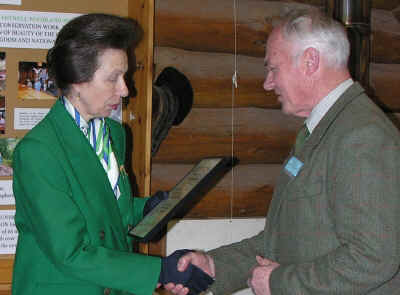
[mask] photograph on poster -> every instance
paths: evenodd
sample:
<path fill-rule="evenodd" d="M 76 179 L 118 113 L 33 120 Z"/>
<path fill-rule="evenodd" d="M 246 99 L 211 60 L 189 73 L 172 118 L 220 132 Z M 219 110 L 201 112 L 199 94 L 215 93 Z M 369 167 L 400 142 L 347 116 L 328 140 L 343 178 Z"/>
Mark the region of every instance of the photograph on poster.
<path fill-rule="evenodd" d="M 11 176 L 13 175 L 12 164 L 12 155 L 15 148 L 19 140 L 20 139 L 12 138 L 0 138 L 0 176 Z"/>
<path fill-rule="evenodd" d="M 6 115 L 5 108 L 5 96 L 1 95 L 0 96 L 0 134 L 4 134 L 5 132 L 5 116 Z"/>
<path fill-rule="evenodd" d="M 20 99 L 57 99 L 57 90 L 55 84 L 53 80 L 49 79 L 48 71 L 46 63 L 42 62 L 29 62 L 23 61 L 19 62 L 18 73 L 19 71 L 18 86 L 18 92 L 17 97 Z"/>
<path fill-rule="evenodd" d="M 0 94 L 2 94 L 3 96 L 5 89 L 6 91 L 6 53 L 4 52 L 0 52 Z"/>

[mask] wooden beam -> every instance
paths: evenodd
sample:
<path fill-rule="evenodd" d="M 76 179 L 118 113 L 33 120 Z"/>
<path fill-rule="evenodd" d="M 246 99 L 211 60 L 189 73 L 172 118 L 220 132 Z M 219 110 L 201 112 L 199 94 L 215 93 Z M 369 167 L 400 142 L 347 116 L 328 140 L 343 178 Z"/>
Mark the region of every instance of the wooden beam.
<path fill-rule="evenodd" d="M 135 86 L 137 91 L 137 96 L 128 104 L 124 114 L 124 120 L 129 128 L 133 130 L 133 160 L 132 165 L 135 177 L 131 180 L 136 182 L 137 186 L 135 196 L 148 196 L 150 192 L 151 146 L 151 123 L 153 60 L 154 21 L 154 0 L 136 0 L 134 1 L 128 1 L 128 16 L 136 20 L 141 26 L 143 30 L 143 38 L 135 51 L 138 71 L 134 75 Z M 140 252 L 147 254 L 149 250 L 148 244 L 140 244 Z"/>
<path fill-rule="evenodd" d="M 400 4 L 396 9 L 392 11 L 393 14 L 396 18 L 399 23 L 400 21 Z"/>
<path fill-rule="evenodd" d="M 149 195 L 150 187 L 150 168 L 151 134 L 151 114 L 153 63 L 153 45 L 154 23 L 154 0 L 137 0 L 133 1 L 128 1 L 128 16 L 138 21 L 144 31 L 143 38 L 135 51 L 137 66 L 137 70 L 134 76 L 135 85 L 137 92 L 137 96 L 131 100 L 124 112 L 124 122 L 133 130 L 133 160 L 132 165 L 136 180 L 138 190 L 137 195 L 144 196 Z"/>
<path fill-rule="evenodd" d="M 397 7 L 399 4 L 398 0 L 371 0 L 372 8 L 388 10 L 391 10 Z M 283 2 L 296 2 L 314 5 L 317 6 L 324 6 L 326 0 L 276 0 L 274 1 Z M 266 1 L 264 0 L 258 0 L 261 1 Z"/>
<path fill-rule="evenodd" d="M 173 66 L 185 74 L 191 82 L 194 92 L 194 106 L 200 108 L 221 108 L 240 107 L 253 107 L 275 109 L 281 108 L 276 96 L 273 91 L 266 92 L 262 86 L 265 74 L 263 66 L 263 58 L 237 55 L 238 87 L 235 91 L 233 101 L 232 94 L 232 76 L 234 72 L 234 58 L 233 54 L 221 53 L 199 52 L 167 47 L 156 47 L 154 56 L 156 76 L 163 69 L 168 66 Z M 370 63 L 370 84 L 373 88 L 374 99 L 388 111 L 400 111 L 400 85 L 397 78 L 400 77 L 400 68 L 399 64 L 382 64 Z"/>
<path fill-rule="evenodd" d="M 400 85 L 399 81 L 400 73 L 400 64 L 382 64 L 370 63 L 370 73 L 371 87 L 372 85 L 374 99 L 384 110 L 394 112 L 392 111 L 399 112 L 400 110 Z"/>
<path fill-rule="evenodd" d="M 229 0 L 212 1 L 212 7 L 209 0 L 203 2 L 171 0 L 157 1 L 155 36 L 155 46 L 173 47 L 195 51 L 234 53 L 234 46 L 233 2 Z M 237 49 L 238 54 L 260 57 L 263 57 L 265 42 L 272 29 L 273 22 L 289 9 L 309 7 L 313 5 L 290 2 L 242 0 L 238 2 Z M 400 24 L 391 10 L 372 9 L 371 18 L 372 32 L 371 57 L 373 62 L 380 63 L 400 63 Z"/>
<path fill-rule="evenodd" d="M 234 100 L 232 100 L 232 78 L 235 68 L 235 60 L 234 55 L 225 53 L 216 53 L 191 51 L 167 47 L 156 47 L 154 56 L 156 77 L 166 66 L 172 66 L 184 73 L 191 82 L 194 92 L 194 103 L 195 107 L 217 108 L 224 107 L 248 107 L 279 108 L 280 104 L 277 99 L 273 91 L 266 92 L 263 88 L 264 74 L 263 58 L 246 56 L 242 55 L 237 56 L 238 88 L 235 89 Z"/>
<path fill-rule="evenodd" d="M 372 7 L 378 9 L 388 10 L 392 10 L 399 6 L 399 1 L 397 0 L 372 0 Z"/>
<path fill-rule="evenodd" d="M 178 126 L 171 129 L 167 138 L 163 141 L 157 154 L 153 159 L 153 163 L 194 163 L 205 157 L 218 156 L 228 156 L 232 154 L 232 114 L 233 116 L 233 153 L 243 163 L 282 163 L 288 154 L 297 133 L 304 119 L 285 115 L 279 110 L 275 110 L 252 108 L 243 108 L 235 109 L 233 113 L 231 109 L 197 109 L 192 110 L 184 121 Z"/>
<path fill-rule="evenodd" d="M 12 281 L 12 275 L 14 259 L 14 255 L 1 255 L 0 258 L 0 287 L 5 287 L 6 290 L 8 286 Z M 6 286 L 2 285 L 4 284 L 8 285 Z"/>
<path fill-rule="evenodd" d="M 175 47 L 190 50 L 198 51 L 221 52 L 230 53 L 234 52 L 234 37 L 235 30 L 233 22 L 234 9 L 232 0 L 205 0 L 200 2 L 191 0 L 187 1 L 173 0 L 165 0 L 156 2 L 156 15 L 155 42 L 156 46 Z M 237 30 L 238 36 L 237 49 L 240 54 L 255 56 L 262 56 L 264 52 L 264 47 L 265 41 L 269 33 L 272 29 L 272 22 L 289 9 L 298 8 L 310 7 L 310 5 L 295 3 L 289 3 L 270 1 L 258 1 L 244 0 L 237 3 Z"/>
<path fill-rule="evenodd" d="M 371 54 L 371 61 L 375 63 L 382 63 L 389 64 L 391 63 L 400 64 L 400 22 L 391 11 L 379 10 L 373 9 L 371 16 L 372 33 Z"/>

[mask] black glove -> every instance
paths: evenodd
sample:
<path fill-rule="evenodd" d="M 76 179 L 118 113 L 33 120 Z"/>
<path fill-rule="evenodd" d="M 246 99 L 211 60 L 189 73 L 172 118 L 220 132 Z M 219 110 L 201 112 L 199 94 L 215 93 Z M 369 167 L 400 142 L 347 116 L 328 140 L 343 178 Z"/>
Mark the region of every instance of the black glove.
<path fill-rule="evenodd" d="M 178 261 L 181 257 L 187 253 L 193 251 L 186 249 L 182 249 L 176 251 L 172 254 L 167 257 L 162 258 L 161 270 L 159 279 L 159 283 L 164 285 L 171 282 L 175 284 L 181 284 L 189 289 L 189 294 L 195 295 L 207 290 L 209 286 L 214 282 L 213 278 L 196 266 L 190 263 L 186 270 L 182 272 L 178 271 L 177 267 Z"/>
<path fill-rule="evenodd" d="M 157 191 L 155 194 L 148 198 L 148 199 L 145 204 L 143 211 L 143 216 L 145 216 L 162 201 L 167 199 L 169 195 L 169 192 L 167 191 Z"/>

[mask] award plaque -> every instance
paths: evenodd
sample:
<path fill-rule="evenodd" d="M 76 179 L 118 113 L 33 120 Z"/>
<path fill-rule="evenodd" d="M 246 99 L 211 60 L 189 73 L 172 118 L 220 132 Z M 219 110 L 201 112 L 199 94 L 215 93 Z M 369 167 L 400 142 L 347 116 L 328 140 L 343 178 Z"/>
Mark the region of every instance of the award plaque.
<path fill-rule="evenodd" d="M 218 158 L 209 158 L 203 159 L 195 165 L 192 169 L 173 189 L 169 191 L 169 198 L 161 202 L 140 221 L 134 228 L 129 231 L 129 234 L 133 236 L 139 241 L 144 242 L 151 240 L 168 222 L 188 205 L 195 202 L 202 193 L 213 184 L 225 173 L 231 169 L 236 164 L 237 160 L 231 157 L 222 157 Z"/>

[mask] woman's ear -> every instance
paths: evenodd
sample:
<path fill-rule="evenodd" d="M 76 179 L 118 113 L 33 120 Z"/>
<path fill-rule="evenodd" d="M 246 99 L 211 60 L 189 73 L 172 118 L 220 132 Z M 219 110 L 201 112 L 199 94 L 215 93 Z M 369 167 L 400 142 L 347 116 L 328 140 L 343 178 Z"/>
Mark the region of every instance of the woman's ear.
<path fill-rule="evenodd" d="M 71 101 L 71 99 L 74 100 L 79 100 L 80 98 L 80 89 L 79 84 L 72 84 L 70 88 L 70 91 L 68 97 Z"/>

